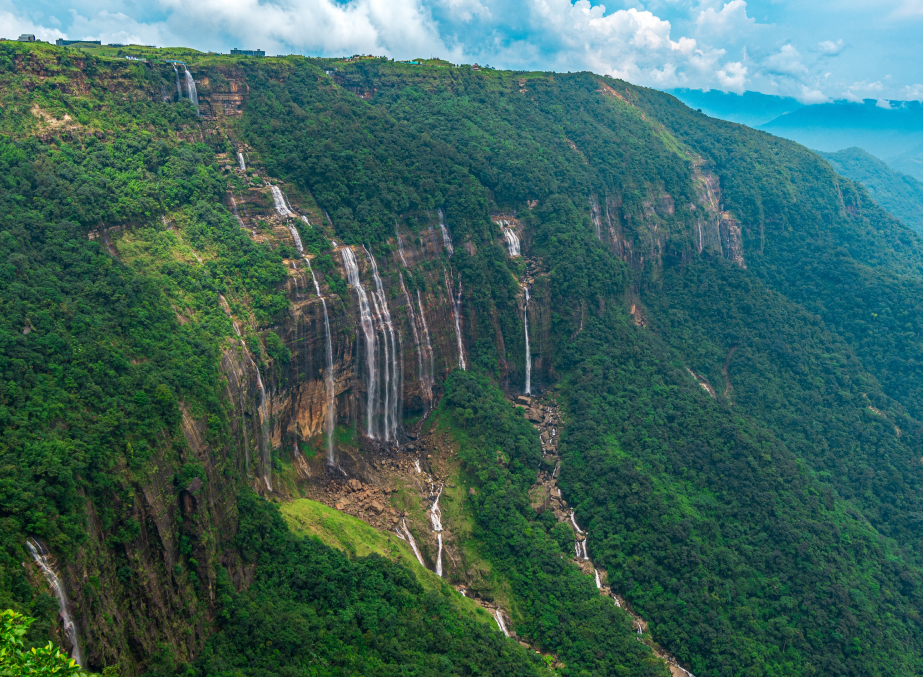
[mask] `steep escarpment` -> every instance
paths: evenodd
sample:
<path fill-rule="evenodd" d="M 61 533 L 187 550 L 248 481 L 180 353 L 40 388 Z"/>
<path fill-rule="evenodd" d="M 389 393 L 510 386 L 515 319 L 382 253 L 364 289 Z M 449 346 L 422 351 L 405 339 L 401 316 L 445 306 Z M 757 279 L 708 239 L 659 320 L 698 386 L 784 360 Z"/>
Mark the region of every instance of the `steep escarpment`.
<path fill-rule="evenodd" d="M 145 64 L 17 44 L 3 67 L 3 246 L 2 423 L 4 545 L 0 599 L 43 618 L 35 635 L 64 638 L 52 599 L 24 543 L 37 537 L 54 555 L 89 666 L 158 674 L 279 671 L 313 664 L 387 674 L 403 661 L 437 674 L 463 673 L 472 646 L 487 646 L 471 670 L 517 673 L 665 674 L 660 654 L 698 674 L 915 674 L 919 669 L 923 573 L 916 535 L 923 468 L 918 461 L 918 239 L 809 151 L 746 128 L 704 119 L 667 96 L 592 74 L 520 74 L 388 63 L 382 60 L 242 59 L 151 51 Z M 272 503 L 311 497 L 400 541 L 401 557 L 350 557 L 289 532 Z M 502 623 L 495 629 L 459 599 L 461 588 Z M 263 650 L 286 623 L 297 629 L 275 654 Z M 510 404 L 527 391 L 545 400 L 525 413 Z M 381 630 L 399 619 L 394 638 Z"/>

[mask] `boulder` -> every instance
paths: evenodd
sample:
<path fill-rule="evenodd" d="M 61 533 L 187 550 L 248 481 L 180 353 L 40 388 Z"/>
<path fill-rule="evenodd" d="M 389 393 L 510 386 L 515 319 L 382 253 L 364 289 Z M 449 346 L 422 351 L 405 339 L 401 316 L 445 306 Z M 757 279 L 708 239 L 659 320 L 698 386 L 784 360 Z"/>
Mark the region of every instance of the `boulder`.
<path fill-rule="evenodd" d="M 372 511 L 377 515 L 380 515 L 384 510 L 384 506 L 377 501 L 372 501 L 369 506 Z"/>
<path fill-rule="evenodd" d="M 347 482 L 347 486 L 353 491 L 356 492 L 362 489 L 362 483 L 355 479 L 351 479 Z"/>

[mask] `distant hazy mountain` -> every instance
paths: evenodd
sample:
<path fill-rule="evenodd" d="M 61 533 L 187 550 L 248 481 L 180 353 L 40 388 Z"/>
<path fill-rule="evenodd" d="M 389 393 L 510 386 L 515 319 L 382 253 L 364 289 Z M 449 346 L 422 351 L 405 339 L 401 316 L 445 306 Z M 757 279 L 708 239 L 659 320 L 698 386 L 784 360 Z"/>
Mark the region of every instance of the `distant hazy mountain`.
<path fill-rule="evenodd" d="M 888 161 L 923 143 L 923 106 L 917 102 L 891 102 L 892 108 L 882 108 L 873 100 L 867 100 L 861 103 L 841 101 L 804 107 L 781 116 L 761 126 L 766 131 L 798 142 L 811 148 L 831 152 L 856 146 L 863 148 L 877 157 Z"/>
<path fill-rule="evenodd" d="M 685 89 L 676 89 L 668 91 L 691 108 L 700 110 L 708 116 L 743 124 L 753 127 L 758 127 L 783 115 L 805 107 L 794 98 L 768 95 L 756 92 L 746 92 L 742 95 L 714 90 L 708 91 Z"/>
<path fill-rule="evenodd" d="M 742 95 L 713 91 L 677 89 L 669 91 L 687 105 L 712 117 L 748 125 L 797 142 L 810 148 L 826 152 L 858 147 L 887 162 L 890 167 L 923 181 L 923 106 L 918 102 L 889 101 L 888 108 L 880 106 L 877 101 L 869 99 L 859 103 L 842 100 L 826 104 L 804 105 L 793 98 L 746 92 Z"/>
<path fill-rule="evenodd" d="M 923 143 L 888 161 L 891 166 L 901 172 L 908 174 L 922 181 L 923 181 Z"/>
<path fill-rule="evenodd" d="M 916 231 L 923 233 L 923 183 L 908 175 L 894 170 L 887 164 L 860 148 L 853 147 L 834 153 L 821 153 L 839 174 L 862 184 L 867 188 L 876 202 Z"/>

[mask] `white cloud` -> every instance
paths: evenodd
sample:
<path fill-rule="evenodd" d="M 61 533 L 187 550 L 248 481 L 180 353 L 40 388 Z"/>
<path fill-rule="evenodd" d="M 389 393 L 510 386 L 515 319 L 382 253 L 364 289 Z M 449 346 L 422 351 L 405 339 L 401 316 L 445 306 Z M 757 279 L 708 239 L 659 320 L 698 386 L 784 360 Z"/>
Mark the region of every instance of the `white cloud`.
<path fill-rule="evenodd" d="M 835 42 L 828 40 L 818 43 L 818 48 L 821 53 L 830 56 L 834 56 L 839 54 L 845 46 L 844 40 L 840 39 Z"/>
<path fill-rule="evenodd" d="M 756 26 L 756 21 L 747 15 L 747 3 L 743 0 L 733 0 L 723 5 L 721 10 L 716 12 L 714 8 L 708 8 L 700 12 L 695 22 L 700 35 L 719 39 L 725 41 L 734 41 L 748 34 Z"/>
<path fill-rule="evenodd" d="M 817 89 L 810 89 L 809 87 L 802 85 L 800 94 L 796 95 L 796 98 L 802 103 L 808 105 L 826 103 L 830 101 L 830 98 Z"/>
<path fill-rule="evenodd" d="M 913 85 L 905 86 L 902 91 L 902 99 L 908 100 L 923 101 L 923 84 L 915 84 Z"/>
<path fill-rule="evenodd" d="M 65 34 L 58 29 L 42 26 L 20 16 L 15 15 L 11 12 L 0 11 L 0 37 L 4 37 L 10 39 L 15 39 L 21 34 L 31 34 L 35 35 L 37 39 L 50 42 L 54 42 L 56 39 L 65 37 Z"/>
<path fill-rule="evenodd" d="M 801 56 L 797 48 L 790 44 L 786 44 L 777 53 L 772 55 L 765 60 L 765 65 L 770 72 L 782 75 L 795 76 L 801 76 L 807 74 L 807 68 L 801 63 Z"/>
<path fill-rule="evenodd" d="M 716 72 L 716 74 L 720 87 L 724 91 L 732 91 L 739 94 L 745 92 L 746 78 L 748 70 L 746 66 L 739 62 L 729 62 Z"/>

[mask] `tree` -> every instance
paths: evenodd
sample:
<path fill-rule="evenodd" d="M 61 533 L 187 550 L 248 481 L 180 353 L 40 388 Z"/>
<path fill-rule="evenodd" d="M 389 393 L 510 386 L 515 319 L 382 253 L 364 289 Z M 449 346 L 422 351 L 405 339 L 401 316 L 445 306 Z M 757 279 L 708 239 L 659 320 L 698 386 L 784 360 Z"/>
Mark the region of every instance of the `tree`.
<path fill-rule="evenodd" d="M 59 677 L 84 674 L 78 664 L 50 642 L 44 647 L 27 649 L 23 649 L 23 637 L 35 620 L 11 610 L 0 611 L 0 677 L 41 676 L 52 676 Z"/>

